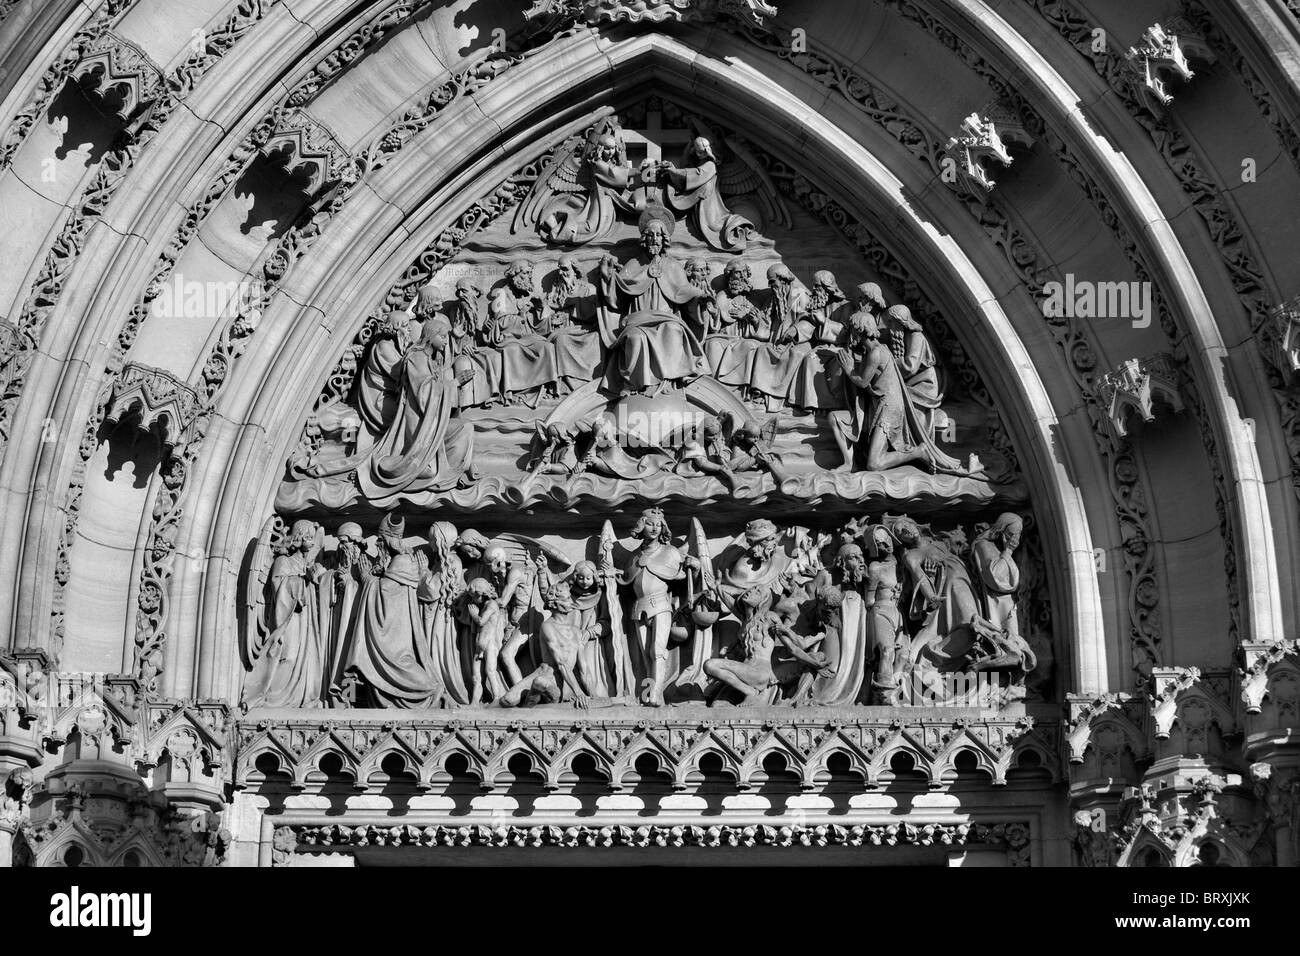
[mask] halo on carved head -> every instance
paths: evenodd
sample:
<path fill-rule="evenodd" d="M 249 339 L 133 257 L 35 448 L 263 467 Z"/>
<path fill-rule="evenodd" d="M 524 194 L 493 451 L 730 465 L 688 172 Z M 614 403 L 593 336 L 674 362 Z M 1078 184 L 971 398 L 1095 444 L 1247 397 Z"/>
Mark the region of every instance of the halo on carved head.
<path fill-rule="evenodd" d="M 651 204 L 646 207 L 638 220 L 638 230 L 644 234 L 652 222 L 660 222 L 666 236 L 671 237 L 675 229 L 676 223 L 674 216 L 670 211 L 661 205 Z"/>

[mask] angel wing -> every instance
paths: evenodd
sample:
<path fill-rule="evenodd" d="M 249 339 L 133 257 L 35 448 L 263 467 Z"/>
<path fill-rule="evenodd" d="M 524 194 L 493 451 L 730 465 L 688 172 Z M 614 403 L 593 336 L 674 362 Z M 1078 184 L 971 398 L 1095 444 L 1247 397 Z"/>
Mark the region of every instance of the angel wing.
<path fill-rule="evenodd" d="M 764 445 L 771 446 L 775 441 L 779 427 L 779 416 L 774 416 L 765 423 L 764 423 L 759 431 L 759 439 Z"/>
<path fill-rule="evenodd" d="M 728 137 L 725 141 L 727 152 L 726 158 L 719 157 L 718 184 L 720 193 L 724 198 L 752 194 L 756 195 L 766 226 L 778 226 L 789 228 L 792 224 L 789 210 L 771 178 L 756 157 L 740 137 Z"/>
<path fill-rule="evenodd" d="M 584 137 L 576 135 L 565 140 L 554 159 L 541 170 L 528 196 L 519 206 L 511 226 L 512 233 L 535 227 L 547 217 L 553 199 L 559 195 L 582 192 L 587 188 L 582 182 L 584 159 L 588 144 Z"/>
<path fill-rule="evenodd" d="M 244 584 L 242 603 L 245 609 L 243 651 L 246 663 L 250 666 L 258 660 L 264 648 L 269 631 L 265 614 L 266 585 L 275 556 L 272 544 L 276 522 L 274 514 L 264 524 L 252 554 Z"/>

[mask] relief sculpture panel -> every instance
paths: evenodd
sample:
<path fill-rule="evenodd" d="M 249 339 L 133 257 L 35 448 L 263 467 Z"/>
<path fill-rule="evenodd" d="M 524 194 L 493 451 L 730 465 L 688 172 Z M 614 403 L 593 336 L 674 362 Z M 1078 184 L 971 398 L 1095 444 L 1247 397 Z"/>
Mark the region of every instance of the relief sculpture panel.
<path fill-rule="evenodd" d="M 422 286 L 370 318 L 311 413 L 243 577 L 245 708 L 506 708 L 970 706 L 993 708 L 1050 692 L 1051 639 L 1033 513 L 1000 424 L 965 353 L 904 304 L 897 274 L 882 274 L 777 182 L 760 147 L 676 102 L 655 97 L 625 106 L 553 150 L 515 207 L 472 235 Z"/>

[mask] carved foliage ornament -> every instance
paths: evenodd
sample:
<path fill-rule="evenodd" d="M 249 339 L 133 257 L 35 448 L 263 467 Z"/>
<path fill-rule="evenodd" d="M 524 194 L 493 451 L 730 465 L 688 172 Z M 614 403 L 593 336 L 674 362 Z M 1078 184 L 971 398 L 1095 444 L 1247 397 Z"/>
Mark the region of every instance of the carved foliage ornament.
<path fill-rule="evenodd" d="M 370 825 L 351 827 L 339 825 L 280 827 L 272 834 L 273 865 L 287 865 L 295 852 L 373 846 L 578 847 L 753 847 L 844 846 L 851 847 L 934 846 L 982 846 L 1005 849 L 1012 865 L 1029 866 L 1030 826 L 1026 821 L 991 824 L 908 823 L 856 825 L 695 825 L 519 826 L 497 825 L 458 826 Z"/>
<path fill-rule="evenodd" d="M 606 23 L 659 24 L 670 23 L 709 22 L 729 18 L 757 24 L 777 14 L 776 7 L 762 0 L 536 0 L 524 15 L 531 22 L 581 21 L 593 26 Z"/>

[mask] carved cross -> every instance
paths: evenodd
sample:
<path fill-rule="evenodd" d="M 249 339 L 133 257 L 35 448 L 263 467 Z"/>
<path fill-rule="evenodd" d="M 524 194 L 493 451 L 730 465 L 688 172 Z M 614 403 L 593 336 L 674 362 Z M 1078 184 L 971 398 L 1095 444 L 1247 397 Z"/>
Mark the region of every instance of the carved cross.
<path fill-rule="evenodd" d="M 663 115 L 661 110 L 649 110 L 646 116 L 643 129 L 627 128 L 623 130 L 624 141 L 628 147 L 628 161 L 637 168 L 644 158 L 657 162 L 663 158 L 662 147 L 669 145 L 686 145 L 693 137 L 691 131 L 683 128 L 668 129 L 663 126 Z M 650 202 L 660 202 L 659 187 L 654 185 L 643 185 L 636 190 L 638 207 Z"/>

